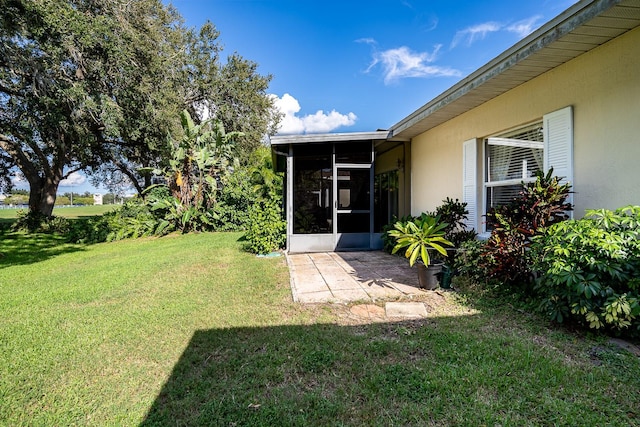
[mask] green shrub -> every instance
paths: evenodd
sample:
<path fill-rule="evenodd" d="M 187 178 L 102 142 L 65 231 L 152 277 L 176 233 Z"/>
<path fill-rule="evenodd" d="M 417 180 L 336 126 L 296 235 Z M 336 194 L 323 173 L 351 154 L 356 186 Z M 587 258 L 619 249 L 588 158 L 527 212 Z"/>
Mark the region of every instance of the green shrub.
<path fill-rule="evenodd" d="M 108 236 L 111 231 L 111 227 L 108 220 L 109 216 L 115 215 L 110 212 L 103 215 L 87 218 L 80 218 L 72 221 L 70 228 L 67 234 L 67 241 L 74 243 L 85 243 L 89 244 L 105 242 Z"/>
<path fill-rule="evenodd" d="M 249 219 L 249 212 L 250 206 L 256 201 L 256 195 L 254 190 L 250 172 L 247 169 L 244 168 L 235 170 L 232 174 L 227 175 L 222 182 L 222 188 L 218 191 L 217 203 L 214 209 L 216 215 L 215 226 L 216 230 L 223 231 L 238 231 L 246 229 Z"/>
<path fill-rule="evenodd" d="M 254 166 L 249 171 L 251 177 L 252 191 L 245 197 L 253 199 L 248 211 L 247 231 L 244 237 L 247 241 L 246 249 L 254 253 L 265 254 L 284 247 L 286 242 L 286 222 L 284 218 L 283 203 L 283 175 L 274 171 L 270 152 L 265 146 L 255 151 L 253 158 Z"/>
<path fill-rule="evenodd" d="M 486 250 L 484 241 L 474 239 L 466 241 L 460 244 L 453 264 L 453 268 L 457 274 L 466 277 L 476 284 L 484 284 L 491 280 L 490 273 L 493 269 L 492 259 L 484 256 Z"/>
<path fill-rule="evenodd" d="M 286 221 L 283 220 L 281 203 L 276 199 L 263 199 L 253 204 L 249 212 L 249 223 L 245 237 L 247 241 L 247 249 L 253 253 L 264 254 L 283 248 L 286 242 Z"/>
<path fill-rule="evenodd" d="M 549 226 L 568 219 L 567 211 L 572 209 L 571 204 L 566 202 L 571 190 L 570 184 L 560 184 L 560 178 L 552 176 L 553 168 L 546 174 L 538 170 L 536 183 L 523 183 L 522 189 L 517 197 L 507 204 L 497 207 L 486 214 L 487 223 L 492 230 L 491 235 L 486 244 L 486 250 L 483 256 L 485 264 L 492 266 L 489 276 L 503 283 L 514 290 L 527 292 L 531 292 L 532 276 L 532 264 L 533 260 L 529 248 L 534 237 L 543 233 Z"/>
<path fill-rule="evenodd" d="M 139 199 L 132 199 L 119 208 L 99 216 L 88 218 L 83 218 L 71 221 L 67 236 L 68 241 L 75 243 L 85 243 L 89 244 L 120 240 L 127 238 L 134 238 L 160 234 L 158 231 L 161 220 L 151 212 L 150 207 Z"/>
<path fill-rule="evenodd" d="M 467 220 L 469 214 L 466 202 L 460 202 L 458 198 L 454 200 L 447 197 L 440 206 L 437 207 L 435 213 L 431 215 L 439 217 L 442 221 L 448 225 L 445 229 L 445 238 L 453 243 L 454 247 L 460 247 L 462 243 L 470 240 L 474 240 L 477 236 L 476 231 L 467 229 L 465 221 Z"/>
<path fill-rule="evenodd" d="M 574 319 L 594 329 L 606 329 L 619 332 L 627 329 L 634 335 L 640 334 L 640 228 L 640 206 L 628 206 L 615 211 L 603 210 L 590 210 L 583 219 L 563 222 L 550 227 L 543 235 L 536 239 L 531 251 L 538 260 L 536 266 L 540 273 L 535 289 L 541 299 L 540 309 L 555 321 L 562 322 L 567 319 Z"/>
<path fill-rule="evenodd" d="M 62 217 L 53 216 L 47 216 L 38 211 L 24 210 L 17 211 L 17 219 L 13 224 L 11 228 L 14 231 L 22 231 L 32 233 L 53 233 L 64 234 L 68 232 L 70 225 L 70 220 Z"/>

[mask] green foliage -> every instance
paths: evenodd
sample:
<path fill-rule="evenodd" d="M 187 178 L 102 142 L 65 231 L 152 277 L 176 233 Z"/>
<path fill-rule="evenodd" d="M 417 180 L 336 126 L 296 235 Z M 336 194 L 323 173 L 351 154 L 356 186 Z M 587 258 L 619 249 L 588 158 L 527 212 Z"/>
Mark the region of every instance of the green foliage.
<path fill-rule="evenodd" d="M 265 254 L 284 247 L 286 240 L 286 223 L 283 210 L 283 175 L 274 171 L 269 150 L 265 147 L 255 152 L 254 166 L 251 170 L 251 181 L 253 185 L 253 196 L 255 200 L 249 209 L 247 229 L 245 236 L 247 243 L 246 247 L 249 251 L 260 254 Z"/>
<path fill-rule="evenodd" d="M 70 221 L 66 218 L 54 216 L 47 216 L 38 211 L 19 210 L 17 214 L 17 219 L 13 224 L 11 228 L 14 231 L 20 231 L 32 233 L 47 233 L 52 234 L 54 233 L 63 234 L 69 231 L 70 225 Z"/>
<path fill-rule="evenodd" d="M 218 181 L 229 172 L 232 159 L 232 146 L 235 138 L 239 136 L 238 132 L 226 133 L 220 121 L 208 120 L 200 124 L 195 124 L 188 112 L 184 110 L 181 114 L 181 121 L 183 129 L 183 137 L 179 140 L 170 142 L 171 157 L 169 161 L 169 167 L 164 172 L 169 183 L 169 189 L 172 197 L 160 196 L 147 197 L 151 209 L 160 219 L 156 233 L 162 233 L 169 230 L 178 230 L 184 233 L 195 231 L 209 231 L 215 228 L 217 217 L 215 210 Z"/>
<path fill-rule="evenodd" d="M 237 169 L 232 173 L 225 176 L 221 181 L 221 187 L 218 192 L 217 201 L 214 211 L 216 213 L 215 228 L 220 231 L 241 231 L 246 229 L 249 219 L 248 213 L 251 206 L 256 200 L 257 195 L 255 194 L 251 180 L 252 175 L 247 168 L 243 167 Z"/>
<path fill-rule="evenodd" d="M 400 218 L 394 216 L 394 220 L 390 223 L 383 226 L 382 231 L 381 237 L 383 241 L 383 250 L 388 253 L 392 253 L 393 249 L 396 244 L 396 238 L 388 234 L 395 229 L 395 225 L 398 223 L 402 224 L 402 226 L 406 226 L 409 221 L 415 221 L 418 217 L 407 215 Z"/>
<path fill-rule="evenodd" d="M 536 238 L 532 248 L 533 255 L 538 261 L 535 266 L 541 273 L 535 288 L 542 301 L 539 308 L 557 322 L 573 319 L 593 329 L 606 329 L 618 332 L 629 329 L 632 334 L 640 334 L 640 237 L 640 206 L 628 206 L 614 211 L 604 210 L 590 210 L 583 219 L 563 222 L 550 227 L 544 234 Z"/>
<path fill-rule="evenodd" d="M 466 241 L 474 240 L 478 234 L 473 230 L 468 230 L 464 222 L 468 216 L 467 204 L 447 197 L 443 202 L 443 204 L 437 207 L 435 212 L 422 213 L 419 217 L 408 215 L 395 220 L 391 223 L 384 226 L 382 230 L 383 250 L 390 253 L 395 253 L 394 248 L 397 243 L 397 239 L 395 235 L 398 230 L 396 226 L 399 225 L 401 229 L 405 230 L 409 228 L 408 222 L 423 223 L 427 217 L 438 217 L 445 226 L 443 229 L 444 233 L 444 238 L 451 243 L 453 247 L 458 248 Z M 447 252 L 448 260 L 449 264 L 455 264 L 455 260 L 450 257 L 451 252 Z"/>
<path fill-rule="evenodd" d="M 491 263 L 494 259 L 484 256 L 486 251 L 485 246 L 486 242 L 474 239 L 463 242 L 459 247 L 453 264 L 453 268 L 456 273 L 469 279 L 474 283 L 483 284 L 490 280 L 490 272 L 495 267 Z"/>
<path fill-rule="evenodd" d="M 561 184 L 558 177 L 553 177 L 553 168 L 546 174 L 538 170 L 536 182 L 523 184 L 522 189 L 517 197 L 507 204 L 496 208 L 487 213 L 487 224 L 492 230 L 491 235 L 487 242 L 485 255 L 485 263 L 493 267 L 489 272 L 489 276 L 515 289 L 529 291 L 529 287 L 532 281 L 531 268 L 533 261 L 529 249 L 533 237 L 542 234 L 549 226 L 568 219 L 567 211 L 572 209 L 571 204 L 566 202 L 571 190 L 570 184 Z"/>
<path fill-rule="evenodd" d="M 459 247 L 464 242 L 475 239 L 478 234 L 473 230 L 468 230 L 465 223 L 468 218 L 467 202 L 460 202 L 458 198 L 454 200 L 447 197 L 440 206 L 437 207 L 433 216 L 438 216 L 447 226 L 445 229 L 445 238 L 453 243 L 453 247 Z"/>
<path fill-rule="evenodd" d="M 429 265 L 431 260 L 430 250 L 434 250 L 442 255 L 446 257 L 447 253 L 443 245 L 452 246 L 452 243 L 445 239 L 444 235 L 447 223 L 440 222 L 440 218 L 424 214 L 414 221 L 409 221 L 405 223 L 399 221 L 394 225 L 394 229 L 388 232 L 389 236 L 396 239 L 396 243 L 392 251 L 393 254 L 406 247 L 404 256 L 409 259 L 410 266 L 413 266 L 419 255 L 424 265 Z"/>
<path fill-rule="evenodd" d="M 271 252 L 284 247 L 286 240 L 286 222 L 282 217 L 282 206 L 281 201 L 274 199 L 264 199 L 255 203 L 249 210 L 249 222 L 245 237 L 247 241 L 247 249 L 253 253 L 264 254 Z"/>
<path fill-rule="evenodd" d="M 140 195 L 151 184 L 150 175 L 139 172 L 163 166 L 167 155 L 166 134 L 178 138 L 181 131 L 178 119 L 179 110 L 186 108 L 193 114 L 204 111 L 211 112 L 229 130 L 247 133 L 237 150 L 246 158 L 266 134 L 273 134 L 281 116 L 274 110 L 274 99 L 266 93 L 271 76 L 262 76 L 257 71 L 258 65 L 235 53 L 222 60 L 218 30 L 208 21 L 200 29 L 186 27 L 176 9 L 159 0 L 103 0 L 99 1 L 61 0 L 40 1 L 14 0 L 2 2 L 0 25 L 0 188 L 11 188 L 10 174 L 18 167 L 29 183 L 31 192 L 30 208 L 48 215 L 52 212 L 59 182 L 72 171 L 83 170 L 91 175 L 95 182 L 110 182 L 106 188 L 119 194 L 120 183 L 134 184 Z"/>
<path fill-rule="evenodd" d="M 4 203 L 6 205 L 24 205 L 28 204 L 29 199 L 29 195 L 28 194 L 16 193 L 14 192 L 5 198 Z"/>

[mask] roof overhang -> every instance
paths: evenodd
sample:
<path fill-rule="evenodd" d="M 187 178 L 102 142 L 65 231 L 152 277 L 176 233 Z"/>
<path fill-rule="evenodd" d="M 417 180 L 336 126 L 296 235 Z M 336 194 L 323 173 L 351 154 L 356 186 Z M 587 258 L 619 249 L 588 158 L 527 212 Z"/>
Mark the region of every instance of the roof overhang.
<path fill-rule="evenodd" d="M 274 136 L 270 138 L 271 146 L 295 144 L 324 143 L 339 142 L 366 141 L 366 140 L 377 141 L 387 140 L 389 136 L 389 131 L 383 131 L 363 132 L 341 133 L 317 134 L 293 135 Z"/>
<path fill-rule="evenodd" d="M 640 3 L 636 0 L 585 0 L 577 3 L 489 62 L 390 128 L 390 138 L 399 139 L 410 139 L 476 107 L 568 61 L 601 45 L 640 25 Z"/>

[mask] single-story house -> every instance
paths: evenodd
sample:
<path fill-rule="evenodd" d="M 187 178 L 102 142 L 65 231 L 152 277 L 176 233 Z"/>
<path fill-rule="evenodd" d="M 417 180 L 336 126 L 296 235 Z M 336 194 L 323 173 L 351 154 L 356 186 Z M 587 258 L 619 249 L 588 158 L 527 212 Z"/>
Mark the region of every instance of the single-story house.
<path fill-rule="evenodd" d="M 447 197 L 458 198 L 468 203 L 470 215 L 468 224 L 482 234 L 485 230 L 483 216 L 490 207 L 498 205 L 510 197 L 522 181 L 534 180 L 536 170 L 553 168 L 556 175 L 563 177 L 573 185 L 574 217 L 582 217 L 586 209 L 615 208 L 640 202 L 640 0 L 584 0 L 577 3 L 477 70 L 385 131 L 314 135 L 276 136 L 271 139 L 272 149 L 286 175 L 286 203 L 288 250 L 292 252 L 380 248 L 380 229 L 393 217 L 433 210 Z"/>

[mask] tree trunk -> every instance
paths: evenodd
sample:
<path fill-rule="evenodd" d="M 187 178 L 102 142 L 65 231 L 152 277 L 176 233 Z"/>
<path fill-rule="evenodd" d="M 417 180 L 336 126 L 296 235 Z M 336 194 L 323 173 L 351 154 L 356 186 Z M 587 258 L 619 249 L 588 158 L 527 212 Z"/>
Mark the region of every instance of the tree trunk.
<path fill-rule="evenodd" d="M 52 216 L 52 214 L 56 199 L 58 186 L 61 179 L 57 177 L 51 177 L 41 178 L 39 177 L 34 180 L 29 180 L 30 185 L 29 206 L 29 210 L 32 212 L 38 212 L 48 217 Z"/>

